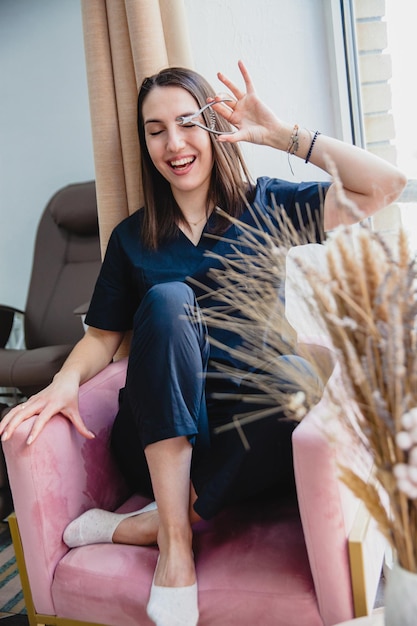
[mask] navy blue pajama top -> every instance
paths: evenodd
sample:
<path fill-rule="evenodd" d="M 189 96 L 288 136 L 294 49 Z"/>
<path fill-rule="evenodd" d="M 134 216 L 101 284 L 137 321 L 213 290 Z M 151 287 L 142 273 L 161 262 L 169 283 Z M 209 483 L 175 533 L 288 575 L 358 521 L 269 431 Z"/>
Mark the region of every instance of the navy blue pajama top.
<path fill-rule="evenodd" d="M 145 293 L 155 284 L 175 281 L 188 282 L 189 276 L 202 285 L 215 288 L 207 274 L 216 262 L 204 255 L 209 249 L 222 257 L 232 253 L 232 241 L 238 241 L 239 229 L 232 225 L 226 231 L 227 242 L 204 236 L 210 230 L 210 218 L 199 242 L 196 246 L 178 228 L 178 236 L 160 245 L 156 251 L 145 248 L 141 243 L 140 234 L 143 212 L 139 210 L 118 224 L 111 235 L 86 319 L 88 325 L 104 330 L 125 331 L 132 329 L 134 315 Z M 274 201 L 278 207 L 282 206 L 297 229 L 301 231 L 300 218 L 304 225 L 314 222 L 316 242 L 321 242 L 323 238 L 323 220 L 322 203 L 329 183 L 291 183 L 282 180 L 263 177 L 257 181 L 253 204 L 257 210 L 269 214 Z M 240 341 L 239 336 L 221 329 L 209 328 L 209 334 L 222 344 L 235 347 Z M 227 353 L 211 345 L 210 356 L 212 360 L 226 362 L 237 367 L 242 367 Z M 254 224 L 251 211 L 247 209 L 239 219 L 244 223 Z M 207 293 L 199 290 L 194 283 L 189 283 L 198 297 Z M 210 306 L 210 298 L 204 297 L 204 308 Z"/>

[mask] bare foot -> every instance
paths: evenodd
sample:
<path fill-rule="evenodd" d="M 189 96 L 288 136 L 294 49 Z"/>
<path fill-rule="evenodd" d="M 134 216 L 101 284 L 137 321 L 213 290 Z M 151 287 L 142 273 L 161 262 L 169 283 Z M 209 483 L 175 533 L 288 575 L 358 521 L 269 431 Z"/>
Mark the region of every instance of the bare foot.
<path fill-rule="evenodd" d="M 156 545 L 159 527 L 159 519 L 158 510 L 138 514 L 137 516 L 129 517 L 121 521 L 113 534 L 112 541 L 116 543 L 131 545 Z M 191 507 L 190 514 L 190 523 L 194 524 L 202 519 Z"/>
<path fill-rule="evenodd" d="M 124 519 L 117 527 L 113 535 L 112 541 L 115 543 L 141 546 L 152 545 L 156 544 L 159 525 L 159 517 L 157 509 Z"/>

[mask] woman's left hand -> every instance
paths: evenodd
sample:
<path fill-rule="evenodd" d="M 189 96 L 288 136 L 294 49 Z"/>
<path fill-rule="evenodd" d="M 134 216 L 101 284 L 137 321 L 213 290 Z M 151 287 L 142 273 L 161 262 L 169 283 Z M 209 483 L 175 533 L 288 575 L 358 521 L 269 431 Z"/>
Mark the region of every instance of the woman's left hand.
<path fill-rule="evenodd" d="M 343 203 L 351 202 L 355 208 L 354 213 L 341 210 L 341 196 L 335 185 L 331 186 L 326 194 L 324 205 L 324 228 L 329 231 L 342 223 L 353 223 L 370 215 L 394 201 L 398 197 L 406 182 L 406 178 L 396 167 L 368 151 L 322 134 L 314 145 L 314 150 L 311 152 L 313 133 L 306 129 L 291 125 L 279 119 L 258 97 L 249 74 L 243 62 L 239 61 L 238 65 L 246 87 L 245 93 L 223 74 L 219 73 L 218 77 L 235 98 L 230 102 L 216 104 L 214 98 L 212 107 L 230 123 L 237 128 L 237 132 L 217 136 L 217 141 L 233 143 L 243 141 L 269 146 L 282 151 L 288 151 L 293 132 L 296 127 L 298 135 L 297 146 L 291 153 L 305 160 L 307 153 L 311 163 L 332 175 L 336 172 L 342 186 L 344 194 Z M 229 97 L 222 94 L 215 99 Z"/>
<path fill-rule="evenodd" d="M 219 135 L 216 139 L 220 142 L 228 142 L 232 143 L 243 141 L 264 145 L 276 145 L 276 140 L 281 134 L 286 145 L 289 127 L 280 121 L 275 115 L 258 97 L 249 74 L 243 62 L 239 61 L 238 65 L 246 86 L 246 93 L 241 90 L 222 73 L 218 73 L 218 78 L 234 96 L 233 100 L 225 104 L 213 104 L 213 108 L 238 130 L 232 134 Z M 226 94 L 220 94 L 218 98 L 224 98 Z M 270 142 L 273 137 L 275 142 Z"/>

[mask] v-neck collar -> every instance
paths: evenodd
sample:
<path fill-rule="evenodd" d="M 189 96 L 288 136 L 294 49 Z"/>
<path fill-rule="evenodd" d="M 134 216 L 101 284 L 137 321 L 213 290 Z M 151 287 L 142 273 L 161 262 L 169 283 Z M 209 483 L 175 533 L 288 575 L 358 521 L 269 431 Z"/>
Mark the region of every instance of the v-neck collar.
<path fill-rule="evenodd" d="M 213 212 L 212 212 L 205 224 L 198 241 L 195 245 L 193 241 L 192 241 L 178 225 L 177 226 L 178 232 L 179 230 L 180 237 L 184 238 L 193 248 L 197 248 L 201 247 L 203 240 L 207 241 L 207 238 L 205 238 L 205 234 L 206 234 L 209 227 L 213 222 Z"/>

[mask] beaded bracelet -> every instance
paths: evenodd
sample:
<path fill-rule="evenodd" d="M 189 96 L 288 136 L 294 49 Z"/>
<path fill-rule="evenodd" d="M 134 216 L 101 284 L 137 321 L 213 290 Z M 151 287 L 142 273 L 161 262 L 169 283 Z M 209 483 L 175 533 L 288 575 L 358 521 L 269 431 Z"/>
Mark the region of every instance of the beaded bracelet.
<path fill-rule="evenodd" d="M 305 160 L 306 165 L 308 163 L 311 157 L 312 151 L 317 138 L 321 133 L 318 131 L 317 130 L 314 134 L 312 141 Z"/>

